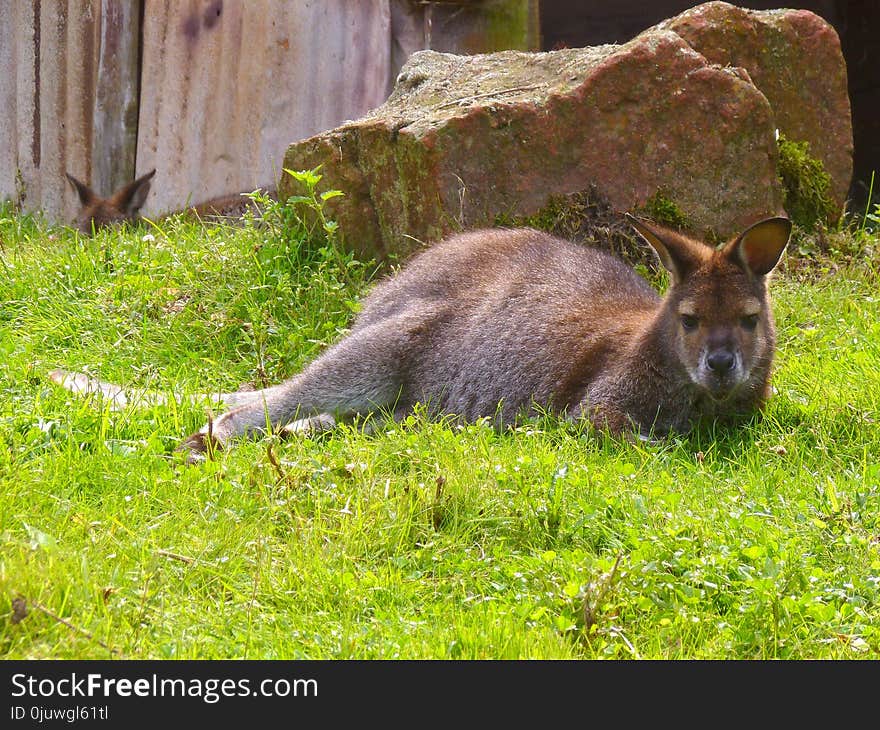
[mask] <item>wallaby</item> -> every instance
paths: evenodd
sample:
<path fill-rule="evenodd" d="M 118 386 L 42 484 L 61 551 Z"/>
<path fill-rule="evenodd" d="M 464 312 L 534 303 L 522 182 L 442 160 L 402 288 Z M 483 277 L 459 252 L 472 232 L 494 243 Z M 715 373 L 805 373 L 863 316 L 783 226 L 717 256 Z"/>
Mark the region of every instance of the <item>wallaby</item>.
<path fill-rule="evenodd" d="M 787 245 L 792 225 L 786 218 L 774 217 L 756 223 L 718 249 L 663 227 L 627 215 L 629 222 L 652 247 L 671 278 L 663 298 L 631 268 L 609 253 L 581 246 L 532 229 L 490 229 L 458 234 L 425 250 L 367 295 L 349 333 L 296 375 L 281 384 L 258 391 L 221 394 L 217 397 L 231 407 L 181 443 L 192 459 L 239 436 L 274 427 L 293 432 L 328 427 L 336 421 L 383 410 L 398 419 L 420 402 L 431 415 L 452 414 L 471 420 L 487 416 L 504 425 L 537 408 L 590 421 L 596 428 L 646 437 L 684 431 L 704 419 L 733 419 L 751 414 L 767 399 L 776 338 L 766 283 Z M 79 374 L 54 370 L 52 380 L 79 393 L 102 393 L 114 404 L 151 402 L 151 397 L 128 397 L 120 387 Z"/>
<path fill-rule="evenodd" d="M 150 189 L 151 182 L 156 170 L 154 169 L 121 188 L 108 198 L 101 198 L 88 186 L 67 172 L 67 178 L 78 194 L 82 207 L 74 225 L 83 235 L 89 235 L 103 227 L 128 221 L 136 221 Z M 256 210 L 256 204 L 242 193 L 214 198 L 199 204 L 187 207 L 178 212 L 188 213 L 200 218 L 239 218 L 248 210 Z M 276 197 L 275 191 L 268 191 L 269 197 Z"/>
<path fill-rule="evenodd" d="M 83 234 L 89 236 L 95 231 L 112 224 L 136 220 L 149 192 L 151 181 L 157 170 L 154 169 L 139 178 L 124 186 L 107 198 L 101 198 L 88 186 L 69 173 L 65 175 L 77 194 L 82 207 L 74 225 Z"/>

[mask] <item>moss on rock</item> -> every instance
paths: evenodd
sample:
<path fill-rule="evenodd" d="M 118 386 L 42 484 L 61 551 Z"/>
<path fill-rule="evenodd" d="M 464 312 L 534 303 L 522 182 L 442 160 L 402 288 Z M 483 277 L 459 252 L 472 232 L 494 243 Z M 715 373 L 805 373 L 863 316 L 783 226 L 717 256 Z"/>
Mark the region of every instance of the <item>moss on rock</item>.
<path fill-rule="evenodd" d="M 498 227 L 531 227 L 563 238 L 609 251 L 634 264 L 653 264 L 654 256 L 640 240 L 629 224 L 613 206 L 598 193 L 594 186 L 586 190 L 564 195 L 552 195 L 541 209 L 530 215 L 519 216 L 500 214 L 495 217 L 494 225 Z"/>
<path fill-rule="evenodd" d="M 646 202 L 642 207 L 641 211 L 659 224 L 680 230 L 688 229 L 691 225 L 687 215 L 682 210 L 662 189 L 658 189 Z"/>
<path fill-rule="evenodd" d="M 828 226 L 833 225 L 837 207 L 831 197 L 832 180 L 821 161 L 811 156 L 809 143 L 790 140 L 780 133 L 778 140 L 778 173 L 784 189 L 784 207 L 792 221 L 807 232 L 815 230 L 818 225 Z"/>

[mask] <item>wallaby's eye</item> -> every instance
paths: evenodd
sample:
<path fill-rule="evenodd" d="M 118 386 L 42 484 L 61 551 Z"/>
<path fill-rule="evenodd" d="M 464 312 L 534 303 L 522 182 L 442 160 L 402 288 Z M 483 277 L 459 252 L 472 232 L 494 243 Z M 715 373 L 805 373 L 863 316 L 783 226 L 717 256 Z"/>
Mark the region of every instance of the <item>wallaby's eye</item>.
<path fill-rule="evenodd" d="M 688 314 L 681 314 L 681 320 L 682 326 L 685 331 L 693 331 L 697 329 L 699 322 L 698 318 L 696 316 Z"/>
<path fill-rule="evenodd" d="M 759 316 L 758 314 L 751 314 L 741 318 L 741 325 L 743 329 L 748 330 L 754 330 L 758 322 Z"/>

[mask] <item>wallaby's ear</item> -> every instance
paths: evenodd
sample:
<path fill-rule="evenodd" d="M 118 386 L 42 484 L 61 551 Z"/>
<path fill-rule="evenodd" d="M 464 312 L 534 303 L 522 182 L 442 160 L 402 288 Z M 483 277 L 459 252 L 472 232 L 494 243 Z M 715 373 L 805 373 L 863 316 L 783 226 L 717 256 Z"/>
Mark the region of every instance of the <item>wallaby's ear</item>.
<path fill-rule="evenodd" d="M 97 199 L 97 197 L 90 187 L 80 181 L 69 173 L 65 173 L 68 180 L 73 188 L 77 193 L 80 201 L 83 206 L 89 205 Z"/>
<path fill-rule="evenodd" d="M 724 253 L 758 276 L 766 275 L 775 268 L 789 240 L 792 226 L 790 221 L 783 217 L 772 217 L 753 224 L 725 247 Z"/>
<path fill-rule="evenodd" d="M 679 282 L 685 278 L 703 259 L 697 245 L 673 231 L 661 227 L 626 213 L 625 217 L 645 241 L 650 244 L 659 257 L 661 264 L 673 275 L 673 281 Z"/>
<path fill-rule="evenodd" d="M 145 201 L 150 189 L 151 180 L 155 174 L 156 170 L 154 169 L 125 186 L 115 193 L 110 199 L 114 206 L 120 210 L 125 212 L 128 216 L 135 217 Z"/>

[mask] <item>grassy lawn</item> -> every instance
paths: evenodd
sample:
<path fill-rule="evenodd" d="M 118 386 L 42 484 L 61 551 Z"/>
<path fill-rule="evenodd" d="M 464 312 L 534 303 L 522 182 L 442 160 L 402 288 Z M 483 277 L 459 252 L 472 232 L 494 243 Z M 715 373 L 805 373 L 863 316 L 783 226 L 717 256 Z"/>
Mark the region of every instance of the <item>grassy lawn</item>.
<path fill-rule="evenodd" d="M 107 379 L 171 393 L 274 383 L 290 375 L 343 332 L 377 269 L 347 257 L 296 226 L 203 226 L 175 220 L 82 238 L 0 209 L 0 654 L 7 658 L 880 658 L 880 239 L 862 230 L 836 236 L 846 250 L 811 257 L 794 246 L 772 286 L 779 338 L 775 393 L 763 417 L 739 429 L 697 433 L 658 444 L 621 443 L 547 417 L 502 434 L 483 424 L 459 427 L 415 417 L 369 434 L 347 426 L 311 439 L 245 441 L 200 466 L 186 466 L 173 447 L 204 421 L 204 409 L 186 404 L 113 412 L 52 386 L 45 375 L 54 368 L 86 369 Z"/>

